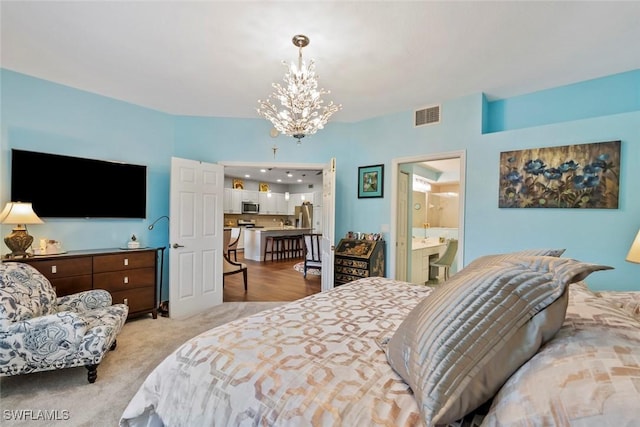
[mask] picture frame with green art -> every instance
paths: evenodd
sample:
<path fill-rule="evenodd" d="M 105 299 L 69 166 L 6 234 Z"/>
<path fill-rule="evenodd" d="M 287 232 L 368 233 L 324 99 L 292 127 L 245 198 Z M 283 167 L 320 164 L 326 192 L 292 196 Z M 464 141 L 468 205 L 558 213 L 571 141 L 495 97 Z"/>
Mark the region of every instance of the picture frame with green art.
<path fill-rule="evenodd" d="M 358 198 L 383 198 L 384 176 L 384 167 L 383 163 L 378 165 L 374 165 L 359 167 L 358 170 Z"/>

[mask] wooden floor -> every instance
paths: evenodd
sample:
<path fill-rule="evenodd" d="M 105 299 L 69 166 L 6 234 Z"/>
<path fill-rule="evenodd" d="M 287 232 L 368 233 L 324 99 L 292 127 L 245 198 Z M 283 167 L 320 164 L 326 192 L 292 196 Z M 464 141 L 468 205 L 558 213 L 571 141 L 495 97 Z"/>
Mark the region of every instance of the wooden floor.
<path fill-rule="evenodd" d="M 321 291 L 321 279 L 320 275 L 307 274 L 306 280 L 302 274 L 293 268 L 296 263 L 302 262 L 303 258 L 275 261 L 260 262 L 244 259 L 242 251 L 238 251 L 238 262 L 245 262 L 248 266 L 248 289 L 245 293 L 242 274 L 235 274 L 224 277 L 224 284 L 223 302 L 253 301 L 293 301 Z"/>

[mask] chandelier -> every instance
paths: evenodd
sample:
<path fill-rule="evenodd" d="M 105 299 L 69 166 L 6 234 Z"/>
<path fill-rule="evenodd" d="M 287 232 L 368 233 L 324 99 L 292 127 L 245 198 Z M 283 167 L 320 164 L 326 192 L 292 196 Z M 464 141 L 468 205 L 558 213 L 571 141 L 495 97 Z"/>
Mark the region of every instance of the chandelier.
<path fill-rule="evenodd" d="M 272 123 L 275 128 L 279 132 L 297 139 L 297 143 L 301 144 L 301 139 L 308 135 L 316 133 L 318 129 L 322 129 L 333 113 L 341 109 L 342 105 L 331 102 L 324 106 L 321 96 L 331 92 L 324 89 L 317 89 L 318 85 L 313 58 L 308 65 L 302 60 L 302 49 L 309 44 L 309 38 L 304 35 L 295 35 L 292 40 L 293 44 L 299 48 L 298 63 L 291 63 L 284 77 L 285 86 L 275 83 L 271 84 L 276 91 L 270 95 L 266 101 L 258 100 L 259 105 L 257 112 Z M 280 101 L 281 110 L 270 100 Z M 283 61 L 283 65 L 287 66 L 287 62 Z"/>

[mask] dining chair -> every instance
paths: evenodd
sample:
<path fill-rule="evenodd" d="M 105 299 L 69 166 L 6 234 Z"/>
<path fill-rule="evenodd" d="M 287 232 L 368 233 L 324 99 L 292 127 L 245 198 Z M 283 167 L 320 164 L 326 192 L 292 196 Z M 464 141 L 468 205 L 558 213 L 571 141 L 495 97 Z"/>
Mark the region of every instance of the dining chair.
<path fill-rule="evenodd" d="M 232 254 L 233 252 L 234 261 L 237 262 L 237 249 L 240 238 L 241 232 L 240 234 L 241 229 L 239 227 L 231 228 L 230 235 L 230 242 L 227 247 L 227 255 L 230 260 Z"/>
<path fill-rule="evenodd" d="M 243 273 L 244 288 L 246 292 L 248 288 L 248 272 L 247 265 L 244 263 L 232 261 L 229 256 L 228 252 L 225 249 L 223 252 L 223 288 L 224 286 L 224 278 L 229 275 L 240 273 Z M 231 229 L 224 229 L 223 240 L 223 248 L 228 248 L 231 240 Z"/>
<path fill-rule="evenodd" d="M 306 279 L 307 271 L 309 269 L 316 269 L 320 270 L 322 266 L 322 261 L 320 247 L 320 242 L 323 234 L 311 234 L 303 234 L 304 242 L 304 251 L 305 255 L 304 264 L 303 275 Z"/>

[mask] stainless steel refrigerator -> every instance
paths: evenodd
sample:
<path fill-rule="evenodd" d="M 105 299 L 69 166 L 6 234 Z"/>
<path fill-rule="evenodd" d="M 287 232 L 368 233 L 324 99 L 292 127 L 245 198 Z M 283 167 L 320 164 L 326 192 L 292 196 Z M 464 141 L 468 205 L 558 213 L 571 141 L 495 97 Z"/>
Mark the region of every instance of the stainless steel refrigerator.
<path fill-rule="evenodd" d="M 306 228 L 313 229 L 313 205 L 309 202 L 305 202 L 300 206 L 296 206 L 295 208 L 296 228 Z"/>

